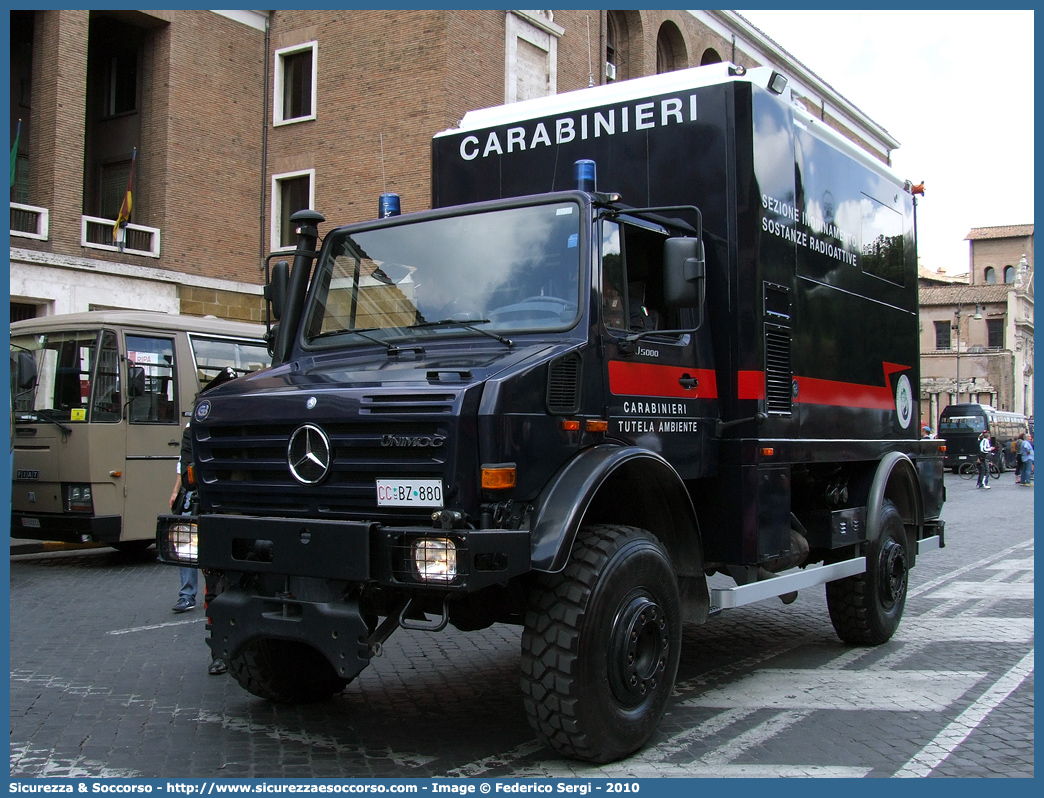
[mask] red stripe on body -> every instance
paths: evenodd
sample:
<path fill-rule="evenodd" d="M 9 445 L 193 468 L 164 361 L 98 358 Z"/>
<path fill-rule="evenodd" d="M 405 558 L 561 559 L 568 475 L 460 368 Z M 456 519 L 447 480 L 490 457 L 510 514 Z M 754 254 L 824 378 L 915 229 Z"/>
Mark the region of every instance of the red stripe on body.
<path fill-rule="evenodd" d="M 737 374 L 737 399 L 742 400 L 764 400 L 766 397 L 765 376 L 763 371 L 739 371 Z"/>
<path fill-rule="evenodd" d="M 645 363 L 618 361 L 610 361 L 608 367 L 610 390 L 613 395 L 649 396 L 696 399 L 714 399 L 718 397 L 715 372 L 710 369 L 696 369 Z M 686 376 L 699 380 L 696 388 L 686 389 L 679 383 L 679 379 Z"/>
<path fill-rule="evenodd" d="M 795 377 L 798 387 L 797 403 L 852 407 L 868 409 L 891 410 L 895 409 L 895 400 L 889 378 L 890 374 L 911 369 L 912 367 L 883 362 L 884 386 L 876 386 L 804 377 Z"/>

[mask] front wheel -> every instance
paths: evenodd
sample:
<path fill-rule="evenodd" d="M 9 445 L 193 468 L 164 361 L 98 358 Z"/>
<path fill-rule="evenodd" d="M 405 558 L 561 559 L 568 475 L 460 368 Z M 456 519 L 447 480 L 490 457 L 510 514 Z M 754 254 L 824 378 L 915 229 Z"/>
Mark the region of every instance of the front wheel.
<path fill-rule="evenodd" d="M 962 479 L 971 479 L 972 477 L 977 475 L 977 464 L 973 462 L 964 462 L 958 467 L 958 472 Z"/>
<path fill-rule="evenodd" d="M 529 600 L 522 640 L 521 684 L 528 720 L 541 739 L 562 755 L 597 763 L 615 761 L 641 748 L 655 730 L 666 709 L 678 669 L 681 640 L 680 598 L 677 580 L 669 558 L 659 541 L 647 532 L 630 526 L 589 526 L 580 531 L 566 568 L 559 574 L 540 575 Z"/>
<path fill-rule="evenodd" d="M 830 618 L 837 634 L 844 642 L 859 645 L 879 645 L 890 639 L 901 621 L 907 593 L 909 567 L 905 529 L 901 516 L 893 503 L 887 500 L 882 504 L 880 529 L 877 538 L 868 544 L 866 572 L 825 584 Z"/>

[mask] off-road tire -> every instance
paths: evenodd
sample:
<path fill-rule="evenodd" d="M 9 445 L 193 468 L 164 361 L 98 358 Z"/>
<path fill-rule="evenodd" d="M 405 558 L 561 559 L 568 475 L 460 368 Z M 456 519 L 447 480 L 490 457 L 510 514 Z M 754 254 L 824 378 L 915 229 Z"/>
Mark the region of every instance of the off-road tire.
<path fill-rule="evenodd" d="M 349 681 L 339 677 L 324 656 L 306 644 L 278 639 L 266 639 L 251 643 L 229 661 L 229 670 L 240 685 L 250 693 L 277 703 L 300 704 L 325 700 L 342 691 Z"/>
<path fill-rule="evenodd" d="M 581 528 L 565 569 L 557 574 L 539 575 L 529 597 L 522 640 L 521 685 L 528 720 L 542 741 L 562 755 L 595 763 L 615 761 L 641 748 L 656 728 L 665 711 L 677 674 L 681 642 L 680 598 L 677 580 L 667 552 L 649 532 L 633 527 L 605 525 Z"/>
<path fill-rule="evenodd" d="M 831 620 L 837 634 L 846 643 L 858 645 L 879 645 L 889 640 L 899 625 L 907 596 L 909 564 L 905 531 L 901 516 L 893 503 L 887 500 L 882 504 L 879 535 L 867 547 L 867 567 L 865 573 L 826 583 L 826 597 Z"/>

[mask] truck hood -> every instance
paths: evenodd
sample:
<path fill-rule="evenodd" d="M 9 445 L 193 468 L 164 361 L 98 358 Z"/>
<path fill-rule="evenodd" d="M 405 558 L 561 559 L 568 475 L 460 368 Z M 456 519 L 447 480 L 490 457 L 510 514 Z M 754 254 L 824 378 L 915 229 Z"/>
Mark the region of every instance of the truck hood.
<path fill-rule="evenodd" d="M 547 343 L 519 344 L 510 348 L 493 341 L 491 346 L 469 339 L 466 346 L 457 340 L 455 346 L 427 346 L 422 354 L 407 352 L 398 356 L 389 356 L 383 350 L 371 349 L 360 351 L 356 349 L 292 360 L 278 366 L 238 379 L 209 391 L 206 397 L 218 399 L 224 396 L 306 390 L 343 389 L 407 388 L 414 389 L 451 387 L 457 390 L 480 384 L 529 360 L 552 357 L 573 347 L 568 345 Z"/>

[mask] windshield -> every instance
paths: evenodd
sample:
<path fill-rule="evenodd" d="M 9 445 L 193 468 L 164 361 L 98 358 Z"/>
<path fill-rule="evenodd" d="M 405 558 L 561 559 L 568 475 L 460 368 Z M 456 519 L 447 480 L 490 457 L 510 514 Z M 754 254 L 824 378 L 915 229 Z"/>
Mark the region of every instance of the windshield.
<path fill-rule="evenodd" d="M 952 433 L 957 432 L 974 433 L 978 433 L 986 429 L 986 420 L 984 416 L 978 415 L 973 416 L 957 416 L 941 417 L 939 424 L 939 433 Z"/>
<path fill-rule="evenodd" d="M 72 422 L 98 421 L 119 421 L 121 410 L 118 350 L 115 335 L 112 331 L 81 330 L 77 331 L 56 331 L 11 337 L 11 395 L 16 420 L 30 421 L 42 417 L 49 420 Z"/>
<path fill-rule="evenodd" d="M 576 202 L 564 202 L 428 220 L 353 233 L 333 231 L 327 239 L 307 318 L 307 339 L 312 340 L 358 329 L 390 341 L 410 335 L 456 334 L 469 328 L 506 331 L 560 329 L 573 325 L 579 311 L 579 237 L 581 210 Z"/>

